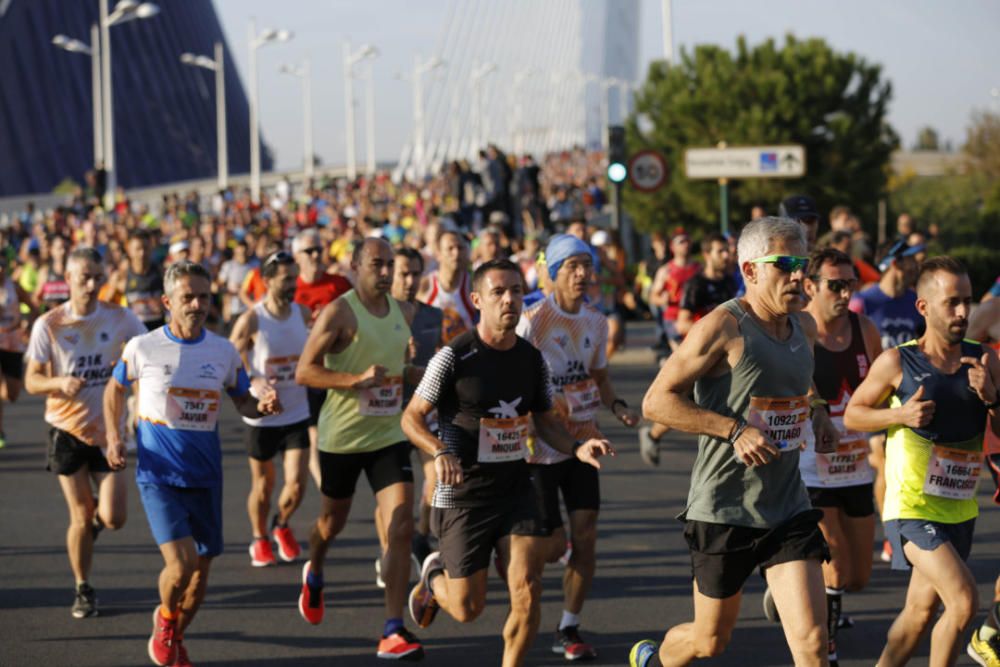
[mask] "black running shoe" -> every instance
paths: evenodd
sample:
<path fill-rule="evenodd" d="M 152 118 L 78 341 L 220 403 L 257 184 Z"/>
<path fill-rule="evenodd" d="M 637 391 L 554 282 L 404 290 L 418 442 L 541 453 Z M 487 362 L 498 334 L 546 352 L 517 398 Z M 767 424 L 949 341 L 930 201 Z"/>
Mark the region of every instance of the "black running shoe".
<path fill-rule="evenodd" d="M 82 583 L 78 585 L 75 595 L 75 600 L 71 611 L 74 618 L 80 619 L 98 615 L 96 594 L 93 588 L 87 583 Z"/>
<path fill-rule="evenodd" d="M 561 655 L 567 660 L 571 661 L 582 660 L 590 660 L 596 658 L 597 654 L 593 646 L 583 641 L 579 633 L 579 626 L 568 626 L 561 629 L 557 629 L 552 647 L 552 652 Z"/>

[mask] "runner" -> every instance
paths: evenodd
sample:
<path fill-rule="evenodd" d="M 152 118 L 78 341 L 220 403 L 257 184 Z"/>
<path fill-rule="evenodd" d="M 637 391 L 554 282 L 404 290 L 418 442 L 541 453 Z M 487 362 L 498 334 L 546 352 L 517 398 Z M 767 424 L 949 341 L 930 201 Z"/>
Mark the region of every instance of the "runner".
<path fill-rule="evenodd" d="M 42 313 L 66 302 L 69 298 L 69 288 L 65 276 L 67 258 L 70 248 L 70 241 L 65 237 L 58 234 L 52 234 L 47 237 L 48 255 L 48 263 L 40 270 L 37 290 L 34 296 L 34 304 Z"/>
<path fill-rule="evenodd" d="M 380 571 L 385 583 L 385 624 L 377 650 L 378 658 L 420 660 L 424 651 L 418 639 L 405 629 L 402 617 L 410 571 L 410 554 L 413 526 L 413 475 L 409 457 L 411 448 L 400 427 L 404 368 L 414 308 L 389 296 L 395 262 L 390 245 L 382 239 L 368 238 L 355 247 L 351 264 L 358 278 L 356 287 L 323 309 L 314 326 L 300 358 L 295 377 L 300 384 L 328 391 L 319 418 L 322 507 L 310 538 L 310 558 L 303 568 L 299 612 L 308 623 L 319 624 L 324 616 L 323 584 L 324 560 L 331 541 L 343 530 L 349 514 L 358 478 L 363 470 L 374 494 L 388 540 Z"/>
<path fill-rule="evenodd" d="M 811 251 L 816 244 L 820 215 L 813 198 L 806 195 L 795 195 L 782 201 L 779 207 L 779 215 L 799 222 L 805 232 L 807 240 L 807 249 Z"/>
<path fill-rule="evenodd" d="M 858 592 L 866 586 L 871 574 L 874 533 L 873 472 L 868 463 L 868 434 L 843 429 L 843 414 L 851 394 L 865 377 L 872 362 L 882 352 L 878 328 L 866 317 L 849 311 L 848 303 L 858 283 L 857 273 L 850 256 L 829 248 L 814 252 L 810 260 L 810 273 L 805 282 L 805 291 L 810 300 L 806 310 L 817 323 L 818 335 L 814 351 L 815 361 L 814 380 L 817 391 L 838 430 L 838 441 L 820 442 L 810 438 L 800 456 L 800 472 L 814 506 L 824 513 L 819 525 L 830 549 L 831 560 L 823 565 L 827 600 L 828 658 L 834 666 L 838 658 L 836 645 L 837 631 L 842 617 L 842 597 L 845 592 Z"/>
<path fill-rule="evenodd" d="M 162 302 L 163 292 L 163 273 L 161 267 L 154 265 L 151 260 L 151 239 L 148 231 L 144 229 L 137 229 L 130 234 L 126 247 L 128 258 L 128 268 L 124 283 L 120 288 L 124 294 L 127 305 L 139 318 L 150 332 L 164 325 L 165 321 L 164 307 Z"/>
<path fill-rule="evenodd" d="M 653 278 L 653 285 L 650 295 L 650 304 L 663 309 L 663 321 L 669 348 L 661 359 L 667 356 L 679 346 L 681 337 L 677 331 L 676 324 L 685 283 L 700 272 L 701 266 L 691 258 L 691 241 L 687 233 L 680 229 L 675 232 L 670 241 L 671 259 L 659 268 Z"/>
<path fill-rule="evenodd" d="M 292 245 L 293 253 L 299 272 L 296 282 L 295 302 L 307 307 L 310 312 L 309 327 L 314 323 L 322 310 L 326 305 L 352 288 L 350 282 L 342 276 L 328 273 L 326 269 L 324 246 L 316 229 L 309 229 L 297 234 Z M 321 475 L 317 428 L 321 408 L 326 397 L 326 392 L 315 388 L 307 388 L 309 415 L 309 470 L 318 489 L 321 485 Z"/>
<path fill-rule="evenodd" d="M 691 552 L 693 573 L 694 622 L 671 627 L 660 646 L 647 639 L 631 648 L 631 666 L 686 665 L 694 659 L 721 655 L 727 646 L 738 615 L 744 582 L 758 566 L 767 580 L 783 622 L 785 636 L 795 665 L 821 665 L 826 663 L 827 638 L 821 561 L 829 557 L 818 523 L 821 512 L 813 510 L 798 471 L 799 449 L 808 436 L 815 325 L 810 317 L 798 315 L 803 305 L 802 282 L 808 270 L 805 234 L 801 225 L 786 218 L 765 217 L 745 225 L 739 241 L 739 261 L 748 288 L 745 298 L 728 301 L 696 323 L 676 353 L 669 358 L 645 396 L 643 407 L 647 419 L 701 435 L 686 510 L 680 515 Z"/>
<path fill-rule="evenodd" d="M 240 287 L 250 271 L 259 266 L 259 261 L 249 256 L 248 246 L 245 240 L 239 239 L 232 248 L 232 258 L 222 263 L 215 282 L 216 290 L 222 294 L 222 318 L 227 327 L 231 327 L 239 316 L 249 309 L 239 297 Z"/>
<path fill-rule="evenodd" d="M 268 257 L 261 268 L 261 275 L 267 285 L 267 293 L 263 301 L 239 317 L 234 327 L 230 340 L 241 355 L 249 372 L 252 394 L 262 397 L 276 391 L 283 413 L 256 419 L 244 417 L 244 422 L 250 426 L 246 439 L 251 475 L 251 488 L 247 503 L 253 538 L 249 551 L 252 566 L 261 567 L 277 564 L 268 534 L 278 546 L 278 554 L 285 563 L 296 560 L 301 550 L 288 523 L 304 496 L 307 469 L 309 408 L 305 388 L 295 382 L 295 367 L 308 337 L 307 323 L 311 317 L 308 308 L 295 303 L 297 268 L 291 254 L 280 251 Z M 284 484 L 268 531 L 267 520 L 276 481 L 274 458 L 279 451 L 283 453 Z"/>
<path fill-rule="evenodd" d="M 913 567 L 905 606 L 892 625 L 878 664 L 887 667 L 908 663 L 922 635 L 937 615 L 939 604 L 944 606 L 931 635 L 930 666 L 953 665 L 964 633 L 978 612 L 976 582 L 966 563 L 971 550 L 978 507 L 975 494 L 982 461 L 982 446 L 987 413 L 994 433 L 1000 435 L 1000 400 L 997 389 L 1000 363 L 995 352 L 975 342 L 963 340 L 972 301 L 970 280 L 963 266 L 947 256 L 925 261 L 917 282 L 917 307 L 927 323 L 926 332 L 918 339 L 888 350 L 876 359 L 868 375 L 853 395 L 845 414 L 845 428 L 861 431 L 888 430 L 886 470 L 887 485 L 883 520 L 892 548 L 892 568 L 905 571 Z M 880 407 L 889 398 L 889 407 Z"/>
<path fill-rule="evenodd" d="M 230 342 L 203 327 L 211 305 L 211 278 L 203 266 L 184 260 L 169 265 L 164 278 L 164 306 L 171 315 L 169 325 L 132 339 L 126 346 L 105 391 L 103 403 L 108 446 L 107 461 L 113 470 L 123 470 L 126 460 L 120 423 L 125 413 L 125 392 L 134 383 L 138 394 L 138 459 L 136 479 L 150 527 L 165 563 L 159 578 L 160 604 L 153 613 L 153 630 L 147 646 L 150 659 L 157 665 L 190 665 L 182 638 L 205 597 L 211 560 L 222 552 L 222 455 L 217 423 L 224 388 L 243 417 L 257 417 L 280 412 L 281 406 L 274 392 L 256 401 L 249 392 L 249 383 L 239 355 Z"/>
<path fill-rule="evenodd" d="M 917 296 L 913 288 L 919 268 L 914 255 L 923 250 L 923 246 L 909 247 L 904 239 L 892 244 L 879 265 L 882 276 L 879 283 L 856 294 L 849 307 L 855 312 L 866 315 L 874 322 L 881 334 L 882 349 L 886 350 L 914 339 L 919 335 L 924 325 L 923 318 L 915 307 Z M 881 515 L 883 507 L 886 487 L 885 472 L 885 447 L 886 437 L 884 433 L 875 433 L 870 439 L 870 463 L 875 471 L 874 492 L 877 509 Z M 891 561 L 891 543 L 885 538 L 881 555 L 882 562 Z"/>
<path fill-rule="evenodd" d="M 437 240 L 437 256 L 440 268 L 423 278 L 418 299 L 443 311 L 442 342 L 447 343 L 475 326 L 476 311 L 473 306 L 470 295 L 469 254 L 468 245 L 464 237 L 455 230 L 443 230 Z"/>
<path fill-rule="evenodd" d="M 602 437 L 596 423 L 596 410 L 603 404 L 626 426 L 634 427 L 641 417 L 616 395 L 609 379 L 605 344 L 609 331 L 606 317 L 584 301 L 594 264 L 594 251 L 589 245 L 570 235 L 557 235 L 551 240 L 546 250 L 549 274 L 555 290 L 549 297 L 524 310 L 516 333 L 541 351 L 555 390 L 556 409 L 566 430 L 576 438 Z M 567 549 L 567 539 L 559 504 L 560 491 L 570 520 L 570 555 L 563 578 L 564 609 L 556 630 L 552 650 L 570 660 L 584 660 L 596 657 L 596 650 L 579 636 L 580 614 L 593 580 L 596 564 L 597 518 L 600 505 L 600 488 L 597 470 L 573 457 L 556 451 L 540 438 L 535 438 L 533 453 L 528 457 L 533 483 L 547 529 L 553 531 L 546 560 L 550 563 L 557 562 Z"/>
<path fill-rule="evenodd" d="M 541 576 L 549 533 L 537 503 L 525 457 L 531 416 L 538 434 L 557 450 L 599 468 L 597 457 L 613 452 L 606 440 L 592 439 L 574 444 L 553 407 L 547 370 L 540 352 L 515 334 L 523 293 L 523 279 L 516 265 L 505 259 L 482 264 L 473 277 L 472 301 L 481 314 L 478 326 L 444 346 L 432 360 L 403 417 L 404 429 L 416 446 L 434 456 L 437 479 L 432 520 L 441 547 L 423 562 L 420 581 L 410 593 L 410 615 L 422 627 L 427 627 L 441 607 L 459 622 L 472 622 L 485 608 L 488 564 L 495 546 L 510 556 L 506 577 L 512 606 L 503 632 L 505 646 L 502 664 L 506 667 L 521 665 L 536 634 L 540 618 Z M 439 412 L 441 439 L 428 430 L 426 418 L 436 407 Z"/>
<path fill-rule="evenodd" d="M 0 450 L 6 446 L 6 437 L 3 430 L 2 414 L 3 404 L 16 402 L 20 395 L 24 375 L 23 356 L 24 349 L 22 304 L 27 305 L 27 316 L 33 316 L 34 312 L 29 294 L 9 276 L 7 259 L 1 259 L 0 264 Z"/>
<path fill-rule="evenodd" d="M 102 396 L 113 366 L 123 347 L 132 337 L 145 333 L 146 329 L 132 312 L 119 306 L 98 302 L 97 294 L 105 276 L 101 256 L 93 248 L 80 248 L 69 254 L 65 275 L 70 288 L 70 301 L 50 310 L 35 322 L 26 355 L 28 363 L 25 386 L 28 393 L 46 395 L 45 421 L 49 424 L 48 469 L 58 476 L 70 519 L 67 535 L 67 551 L 76 583 L 75 599 L 71 611 L 75 619 L 98 615 L 96 594 L 89 581 L 95 539 L 102 528 L 119 529 L 126 521 L 127 495 L 125 475 L 111 471 L 103 452 L 106 442 L 102 405 Z M 98 493 L 94 494 L 92 484 L 96 485 Z"/>

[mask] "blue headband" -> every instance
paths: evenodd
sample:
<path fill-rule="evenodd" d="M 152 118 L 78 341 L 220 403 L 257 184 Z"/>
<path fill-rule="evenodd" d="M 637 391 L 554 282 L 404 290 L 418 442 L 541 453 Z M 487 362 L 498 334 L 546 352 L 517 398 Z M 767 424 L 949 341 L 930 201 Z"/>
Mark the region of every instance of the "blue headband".
<path fill-rule="evenodd" d="M 598 258 L 593 248 L 588 244 L 575 236 L 567 234 L 560 234 L 553 237 L 546 248 L 545 255 L 549 276 L 554 280 L 563 262 L 574 255 L 587 254 L 591 257 L 595 270 L 598 268 Z"/>

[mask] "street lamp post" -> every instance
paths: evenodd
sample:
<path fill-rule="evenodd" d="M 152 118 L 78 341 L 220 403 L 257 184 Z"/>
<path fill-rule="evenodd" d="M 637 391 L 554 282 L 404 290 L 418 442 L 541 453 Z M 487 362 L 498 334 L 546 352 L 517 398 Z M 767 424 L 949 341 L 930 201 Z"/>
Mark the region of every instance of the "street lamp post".
<path fill-rule="evenodd" d="M 353 69 L 354 65 L 364 60 L 376 57 L 379 52 L 373 45 L 363 45 L 357 52 L 352 53 L 349 41 L 343 44 L 343 72 L 345 84 L 345 123 L 346 143 L 347 175 L 349 180 L 353 180 L 357 177 L 356 154 L 356 134 L 354 110 L 353 75 Z"/>
<path fill-rule="evenodd" d="M 52 44 L 68 52 L 89 55 L 91 59 L 93 132 L 93 161 L 95 168 L 103 164 L 103 112 L 101 82 L 100 29 L 98 23 L 91 24 L 89 45 L 60 33 L 52 38 Z"/>
<path fill-rule="evenodd" d="M 311 79 L 311 71 L 310 60 L 307 56 L 301 66 L 281 65 L 280 72 L 298 77 L 302 80 L 303 88 L 304 130 L 304 180 L 307 184 L 312 179 L 314 172 L 314 154 L 312 130 Z"/>
<path fill-rule="evenodd" d="M 102 77 L 103 90 L 102 97 L 104 128 L 103 134 L 104 144 L 103 156 L 106 176 L 105 209 L 109 211 L 113 209 L 115 204 L 115 192 L 117 188 L 115 165 L 114 139 L 113 102 L 112 92 L 110 27 L 133 20 L 150 18 L 158 14 L 160 10 L 156 4 L 149 2 L 140 3 L 135 0 L 119 0 L 113 12 L 108 12 L 108 0 L 100 0 L 99 10 L 100 14 Z"/>
<path fill-rule="evenodd" d="M 260 47 L 272 42 L 282 42 L 290 40 L 294 34 L 286 30 L 266 29 L 258 34 L 256 28 L 256 23 L 254 19 L 250 19 L 248 36 L 250 93 L 249 111 L 250 115 L 250 143 L 251 201 L 260 202 L 260 154 L 258 108 L 259 85 L 257 73 L 256 51 Z"/>
<path fill-rule="evenodd" d="M 219 190 L 225 190 L 228 186 L 228 163 L 224 65 L 224 50 L 222 42 L 214 42 L 214 59 L 189 53 L 183 53 L 180 57 L 181 62 L 188 65 L 200 67 L 214 72 L 216 88 L 217 152 L 217 163 L 218 185 Z"/>
<path fill-rule="evenodd" d="M 484 136 L 481 84 L 483 78 L 498 69 L 496 63 L 483 63 L 477 67 L 472 71 L 471 78 L 474 96 L 474 119 L 475 127 L 473 136 L 475 144 L 473 150 L 480 149 L 485 141 Z"/>
<path fill-rule="evenodd" d="M 422 62 L 418 54 L 415 61 L 413 79 L 414 131 L 413 164 L 418 178 L 423 176 L 425 157 L 425 136 L 422 79 L 422 75 L 444 66 L 445 62 L 437 57 L 433 57 L 426 61 Z"/>
<path fill-rule="evenodd" d="M 369 60 L 366 73 L 367 82 L 366 97 L 366 174 L 370 177 L 374 176 L 376 171 L 375 144 L 375 107 L 374 88 L 373 63 Z"/>

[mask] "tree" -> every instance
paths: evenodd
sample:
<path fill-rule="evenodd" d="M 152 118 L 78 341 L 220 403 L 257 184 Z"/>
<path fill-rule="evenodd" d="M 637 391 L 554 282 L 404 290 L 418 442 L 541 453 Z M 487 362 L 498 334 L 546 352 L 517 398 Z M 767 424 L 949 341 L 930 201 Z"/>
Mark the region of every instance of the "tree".
<path fill-rule="evenodd" d="M 716 228 L 718 217 L 718 185 L 711 181 L 686 180 L 683 169 L 684 149 L 714 146 L 724 139 L 730 146 L 793 143 L 805 145 L 808 171 L 802 179 L 749 179 L 730 183 L 730 222 L 746 223 L 751 205 L 762 201 L 770 213 L 775 212 L 782 197 L 802 192 L 814 196 L 823 211 L 842 202 L 861 212 L 866 219 L 873 222 L 878 199 L 885 189 L 891 152 L 898 146 L 898 137 L 885 120 L 892 86 L 882 79 L 881 68 L 852 53 L 836 53 L 821 38 L 801 41 L 789 35 L 780 49 L 771 39 L 751 49 L 742 36 L 737 41 L 735 54 L 715 45 L 696 46 L 693 53 L 682 50 L 680 61 L 672 67 L 662 60 L 651 64 L 647 78 L 636 98 L 636 112 L 627 123 L 630 152 L 650 147 L 663 153 L 670 166 L 670 182 L 654 194 L 645 194 L 626 188 L 624 205 L 641 230 L 654 230 L 681 223 L 689 227 Z M 637 116 L 643 114 L 651 127 L 645 135 L 638 128 Z"/>
<path fill-rule="evenodd" d="M 973 113 L 971 124 L 967 131 L 966 143 L 963 149 L 967 162 L 972 171 L 980 173 L 994 184 L 1000 184 L 1000 114 L 987 111 L 978 111 Z"/>
<path fill-rule="evenodd" d="M 936 130 L 928 125 L 919 130 L 914 149 L 920 151 L 936 151 L 940 150 L 939 140 L 939 136 Z"/>

